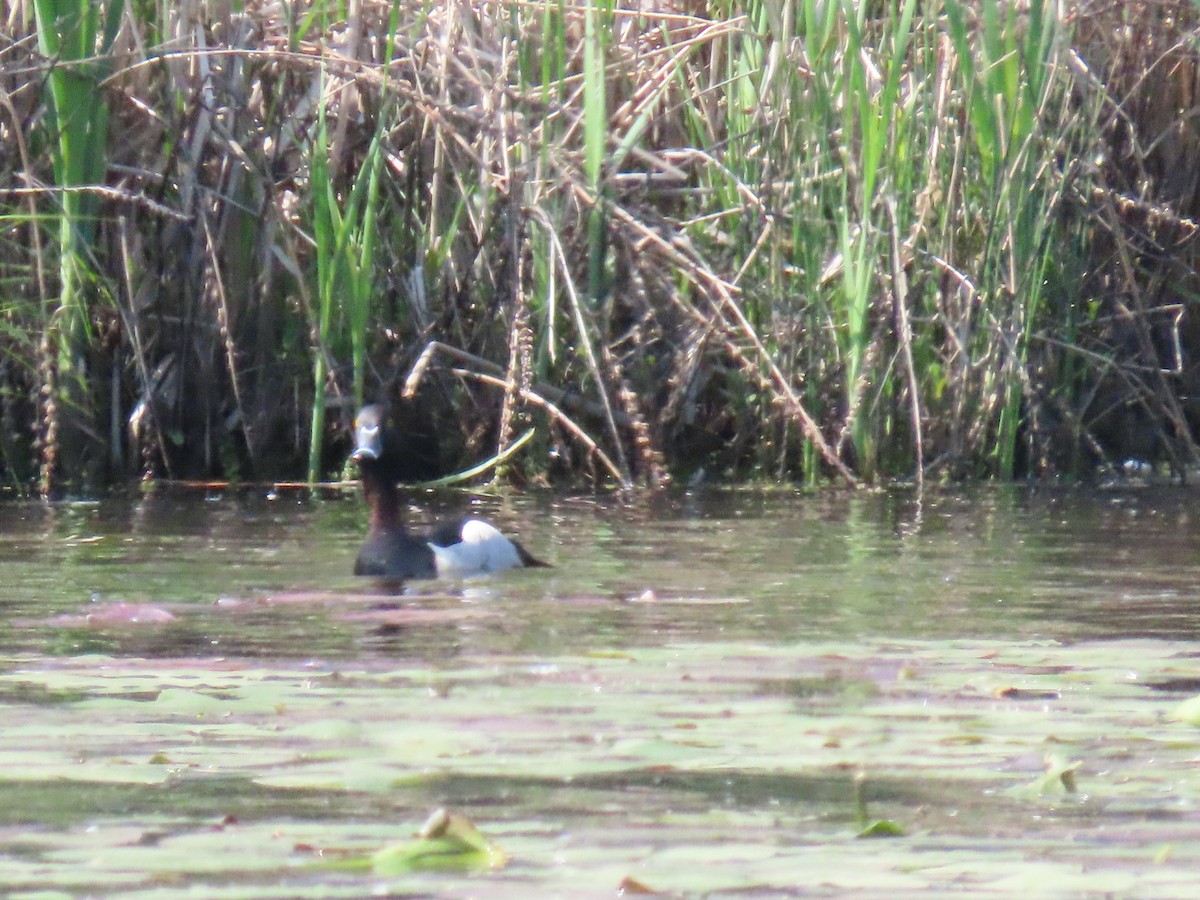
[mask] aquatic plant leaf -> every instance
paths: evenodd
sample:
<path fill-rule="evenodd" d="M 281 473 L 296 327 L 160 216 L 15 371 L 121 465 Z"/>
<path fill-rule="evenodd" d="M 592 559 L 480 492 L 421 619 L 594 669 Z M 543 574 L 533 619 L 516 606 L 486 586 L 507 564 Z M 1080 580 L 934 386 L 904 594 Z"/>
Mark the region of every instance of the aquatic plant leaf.
<path fill-rule="evenodd" d="M 1044 758 L 1045 772 L 1030 785 L 1014 788 L 1013 795 L 1038 796 L 1063 796 L 1077 794 L 1078 788 L 1075 774 L 1081 765 L 1081 760 L 1069 762 L 1059 754 L 1051 753 Z"/>
<path fill-rule="evenodd" d="M 875 820 L 858 831 L 856 836 L 860 838 L 901 837 L 906 834 L 903 828 L 899 823 L 890 820 Z"/>
<path fill-rule="evenodd" d="M 1200 727 L 1200 695 L 1189 699 L 1179 704 L 1171 713 L 1171 718 L 1191 725 Z"/>
<path fill-rule="evenodd" d="M 504 851 L 484 837 L 470 820 L 463 816 L 440 809 L 432 813 L 414 841 L 380 849 L 372 858 L 375 875 L 394 876 L 416 871 L 437 870 L 450 870 L 465 871 L 501 868 L 507 864 L 508 858 Z"/>

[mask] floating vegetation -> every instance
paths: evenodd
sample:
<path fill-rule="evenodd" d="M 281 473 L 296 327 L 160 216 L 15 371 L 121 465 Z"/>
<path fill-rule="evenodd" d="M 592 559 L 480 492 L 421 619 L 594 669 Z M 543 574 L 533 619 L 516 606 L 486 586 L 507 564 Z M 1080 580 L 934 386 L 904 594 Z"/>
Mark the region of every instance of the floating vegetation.
<path fill-rule="evenodd" d="M 212 502 L 163 490 L 81 509 L 39 502 L 1 504 L 0 657 L 0 894 L 263 896 L 576 896 L 581 885 L 678 895 L 823 892 L 897 896 L 940 892 L 1187 895 L 1200 862 L 1200 828 L 1195 827 L 1200 731 L 1174 715 L 1196 692 L 1198 665 L 1194 497 L 1181 490 L 986 489 L 971 496 L 925 492 L 702 492 L 648 509 L 611 500 L 480 497 L 476 512 L 513 516 L 522 533 L 541 531 L 569 563 L 548 571 L 383 595 L 351 582 L 359 507 L 335 500 L 288 504 L 253 491 Z M 80 611 L 122 603 L 113 622 L 79 620 Z M 138 623 L 146 606 L 171 612 L 170 621 Z M 651 584 L 659 601 L 630 603 Z"/>

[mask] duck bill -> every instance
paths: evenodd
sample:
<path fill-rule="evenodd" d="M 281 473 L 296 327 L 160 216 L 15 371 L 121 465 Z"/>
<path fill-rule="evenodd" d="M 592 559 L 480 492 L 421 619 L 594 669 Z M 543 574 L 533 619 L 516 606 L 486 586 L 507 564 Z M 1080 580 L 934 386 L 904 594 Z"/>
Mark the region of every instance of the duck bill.
<path fill-rule="evenodd" d="M 356 429 L 356 445 L 350 456 L 352 460 L 358 462 L 379 460 L 382 450 L 380 430 L 376 425 L 372 427 L 360 427 Z"/>

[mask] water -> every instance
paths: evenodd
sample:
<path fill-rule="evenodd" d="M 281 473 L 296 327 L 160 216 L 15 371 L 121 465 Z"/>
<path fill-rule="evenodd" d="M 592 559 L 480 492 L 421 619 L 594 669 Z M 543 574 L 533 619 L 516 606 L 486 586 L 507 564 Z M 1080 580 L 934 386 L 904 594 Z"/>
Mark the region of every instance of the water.
<path fill-rule="evenodd" d="M 468 587 L 468 596 L 487 597 L 513 626 L 492 649 L 543 652 L 610 641 L 615 647 L 704 638 L 718 632 L 724 640 L 784 642 L 827 639 L 959 637 L 1072 640 L 1130 635 L 1196 639 L 1200 613 L 1194 602 L 1200 522 L 1191 512 L 1192 491 L 1150 488 L 1102 492 L 1041 489 L 984 490 L 968 495 L 857 494 L 715 493 L 626 506 L 593 498 L 526 497 L 499 501 L 413 496 L 412 516 L 417 523 L 458 511 L 490 516 L 556 565 L 551 572 L 522 573 Z M 198 618 L 219 632 L 222 618 L 205 609 L 224 598 L 251 599 L 298 592 L 364 593 L 368 585 L 348 575 L 362 532 L 361 504 L 351 492 L 319 498 L 249 491 L 207 495 L 166 493 L 81 504 L 0 504 L 0 605 L 11 619 L 28 620 L 78 612 L 106 602 L 152 603 Z M 320 655 L 359 654 L 361 649 L 332 642 L 324 628 L 306 629 L 306 618 L 286 619 L 276 630 L 244 633 L 262 655 L 294 656 L 298 642 Z M 9 630 L 0 640 L 0 649 L 36 649 L 42 630 Z M 660 603 L 628 603 L 650 592 Z"/>
<path fill-rule="evenodd" d="M 1063 890 L 1177 894 L 1200 859 L 1196 727 L 1167 718 L 1200 684 L 1199 525 L 1190 489 L 1141 487 L 1101 491 L 1049 488 L 981 489 L 964 493 L 736 491 L 701 493 L 629 504 L 594 497 L 413 495 L 413 520 L 466 511 L 491 518 L 555 566 L 454 586 L 418 584 L 391 598 L 349 574 L 364 525 L 354 493 L 156 492 L 84 504 L 0 503 L 0 797 L 0 891 L 49 889 L 135 896 L 301 896 L 413 891 L 453 896 L 485 890 L 489 896 L 611 894 L 628 877 L 660 890 L 790 893 L 821 885 L 830 891 L 1016 890 L 1056 883 Z M 388 871 L 369 861 L 378 849 L 401 842 L 439 804 L 468 816 L 512 858 L 497 873 Z M 853 835 L 874 818 L 894 820 L 906 836 L 866 845 Z"/>

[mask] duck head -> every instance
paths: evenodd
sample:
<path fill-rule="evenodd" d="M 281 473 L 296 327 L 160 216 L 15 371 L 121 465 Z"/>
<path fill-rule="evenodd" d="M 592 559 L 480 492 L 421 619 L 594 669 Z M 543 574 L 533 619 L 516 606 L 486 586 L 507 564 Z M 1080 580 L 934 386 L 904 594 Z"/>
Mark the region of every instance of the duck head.
<path fill-rule="evenodd" d="M 413 455 L 405 443 L 391 408 L 383 404 L 373 404 L 364 407 L 355 419 L 354 447 L 350 455 L 364 477 L 372 478 L 391 483 L 412 480 L 414 471 L 420 471 L 420 467 L 414 467 Z"/>
<path fill-rule="evenodd" d="M 441 473 L 439 443 L 428 411 L 421 402 L 398 400 L 369 404 L 362 408 L 355 419 L 353 448 L 350 457 L 364 475 L 393 482 L 416 482 L 438 477 Z"/>

